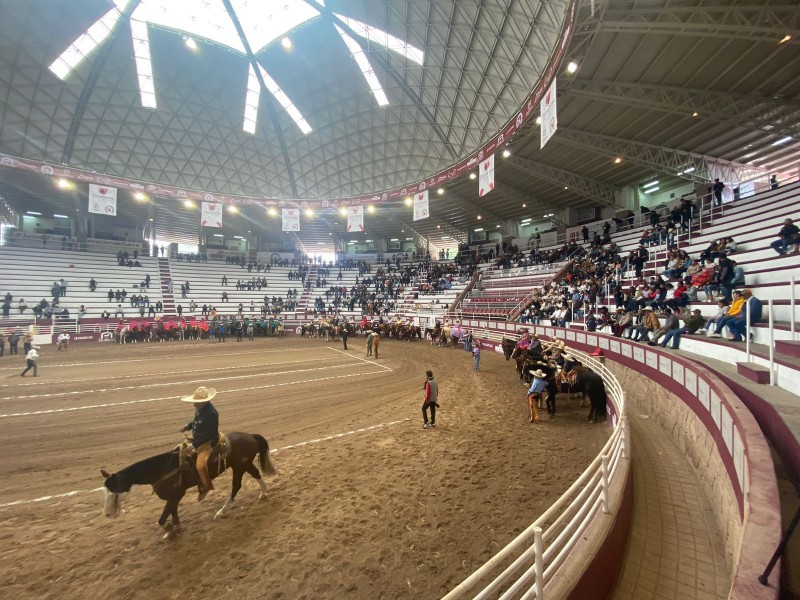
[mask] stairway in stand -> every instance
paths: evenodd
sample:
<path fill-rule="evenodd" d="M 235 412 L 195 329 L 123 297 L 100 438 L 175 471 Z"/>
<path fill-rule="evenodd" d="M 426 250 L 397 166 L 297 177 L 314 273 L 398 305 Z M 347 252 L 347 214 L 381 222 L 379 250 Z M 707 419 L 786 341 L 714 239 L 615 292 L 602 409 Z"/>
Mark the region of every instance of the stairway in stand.
<path fill-rule="evenodd" d="M 160 285 L 162 294 L 163 308 L 163 315 L 176 315 L 176 307 L 173 293 L 169 291 L 168 285 L 172 278 L 169 259 L 165 258 L 158 258 L 158 265 L 160 280 Z"/>
<path fill-rule="evenodd" d="M 297 311 L 308 313 L 313 312 L 313 306 L 309 306 L 309 302 L 312 296 L 312 291 L 314 288 L 317 276 L 319 272 L 317 264 L 311 264 L 305 280 L 303 290 L 297 304 Z M 307 287 L 305 286 L 310 283 L 312 287 Z"/>

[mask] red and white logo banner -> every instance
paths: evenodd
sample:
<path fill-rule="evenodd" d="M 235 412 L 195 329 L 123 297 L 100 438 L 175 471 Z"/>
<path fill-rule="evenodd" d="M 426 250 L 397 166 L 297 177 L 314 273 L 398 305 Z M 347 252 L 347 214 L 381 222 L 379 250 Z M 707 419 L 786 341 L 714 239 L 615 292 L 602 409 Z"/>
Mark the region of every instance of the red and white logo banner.
<path fill-rule="evenodd" d="M 103 185 L 89 184 L 89 190 L 88 213 L 102 214 L 110 216 L 116 216 L 117 212 L 117 188 Z"/>
<path fill-rule="evenodd" d="M 429 214 L 429 201 L 428 192 L 426 189 L 425 191 L 415 194 L 413 200 L 414 213 L 413 220 L 415 221 L 428 218 Z"/>
<path fill-rule="evenodd" d="M 547 142 L 557 130 L 557 113 L 556 90 L 556 78 L 553 78 L 552 84 L 543 97 L 540 104 L 541 125 L 540 129 L 541 133 L 540 147 L 543 148 Z"/>
<path fill-rule="evenodd" d="M 300 230 L 300 210 L 295 208 L 282 208 L 282 231 L 291 231 L 295 232 Z"/>
<path fill-rule="evenodd" d="M 222 228 L 222 204 L 215 202 L 202 202 L 201 221 L 201 225 L 207 227 Z"/>
<path fill-rule="evenodd" d="M 481 197 L 493 190 L 495 185 L 494 178 L 495 156 L 492 154 L 481 162 L 479 172 L 479 197 Z"/>
<path fill-rule="evenodd" d="M 364 232 L 364 217 L 363 206 L 352 206 L 348 208 L 348 218 L 347 231 L 350 232 L 354 231 L 359 232 Z"/>

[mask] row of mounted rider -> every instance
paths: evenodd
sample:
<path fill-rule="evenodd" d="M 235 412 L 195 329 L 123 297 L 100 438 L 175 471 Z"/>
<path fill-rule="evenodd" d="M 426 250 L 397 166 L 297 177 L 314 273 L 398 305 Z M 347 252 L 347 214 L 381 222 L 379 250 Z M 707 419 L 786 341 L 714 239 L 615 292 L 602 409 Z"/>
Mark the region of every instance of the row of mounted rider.
<path fill-rule="evenodd" d="M 285 328 L 282 318 L 274 319 L 251 319 L 237 320 L 230 316 L 226 319 L 208 321 L 202 320 L 164 320 L 158 319 L 154 322 L 130 320 L 130 322 L 120 321 L 114 332 L 114 338 L 117 343 L 131 343 L 153 341 L 186 340 L 195 340 L 218 337 L 222 339 L 229 335 L 235 336 L 239 339 L 244 336 L 253 336 L 257 337 L 276 336 L 280 337 L 285 335 Z"/>
<path fill-rule="evenodd" d="M 522 381 L 529 385 L 533 378 L 532 372 L 538 371 L 544 374 L 544 378 L 547 382 L 548 410 L 552 402 L 552 413 L 555 414 L 555 402 L 557 393 L 575 394 L 580 393 L 582 397 L 582 404 L 588 398 L 590 405 L 588 420 L 595 422 L 606 422 L 606 392 L 605 385 L 601 376 L 582 364 L 579 360 L 569 353 L 566 344 L 556 338 L 542 342 L 537 335 L 531 336 L 527 329 L 523 327 L 519 341 L 504 337 L 500 343 L 506 360 L 514 360 L 516 364 L 516 371 Z"/>
<path fill-rule="evenodd" d="M 387 338 L 410 341 L 422 338 L 421 328 L 410 323 L 396 322 L 379 322 L 369 323 L 365 321 L 358 323 L 352 323 L 341 320 L 337 317 L 317 321 L 311 321 L 300 326 L 300 337 L 319 338 L 328 341 L 337 341 L 346 329 L 348 335 L 362 335 L 369 331 Z"/>

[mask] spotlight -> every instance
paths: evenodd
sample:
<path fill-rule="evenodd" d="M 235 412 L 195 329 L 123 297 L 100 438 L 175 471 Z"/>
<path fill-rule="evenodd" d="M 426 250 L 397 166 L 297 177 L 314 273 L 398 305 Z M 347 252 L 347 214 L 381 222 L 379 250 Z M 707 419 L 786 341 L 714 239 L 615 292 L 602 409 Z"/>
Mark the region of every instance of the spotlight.
<path fill-rule="evenodd" d="M 307 210 L 306 208 L 305 215 L 308 217 L 312 217 L 314 214 L 313 210 L 309 208 Z"/>
<path fill-rule="evenodd" d="M 613 160 L 614 164 L 620 164 L 622 162 L 622 158 L 618 156 Z"/>
<path fill-rule="evenodd" d="M 574 61 L 570 61 L 567 66 L 566 69 L 569 74 L 575 74 L 578 69 L 578 63 Z"/>
<path fill-rule="evenodd" d="M 413 201 L 411 197 L 406 197 L 404 200 L 404 204 L 407 206 L 411 206 Z"/>
<path fill-rule="evenodd" d="M 276 216 L 277 212 L 275 208 L 270 207 L 267 212 L 271 216 Z"/>
<path fill-rule="evenodd" d="M 62 178 L 61 178 L 57 180 L 57 186 L 61 189 L 71 189 L 73 186 L 72 182 L 66 179 Z"/>
<path fill-rule="evenodd" d="M 510 150 L 506 148 L 506 149 L 503 150 L 502 155 L 503 158 L 508 158 L 511 154 Z"/>
<path fill-rule="evenodd" d="M 372 205 L 368 205 L 367 210 L 368 213 L 374 213 L 375 211 L 375 207 Z"/>
<path fill-rule="evenodd" d="M 439 195 L 443 195 L 445 193 L 445 189 L 443 188 L 438 188 L 437 192 Z"/>
<path fill-rule="evenodd" d="M 183 203 L 185 207 L 192 208 L 194 207 L 194 203 L 190 200 L 186 199 Z"/>
<path fill-rule="evenodd" d="M 469 179 L 473 180 L 476 179 L 477 175 L 476 176 L 475 172 L 471 172 L 469 175 Z"/>
<path fill-rule="evenodd" d="M 539 126 L 541 125 L 542 119 L 540 115 L 536 117 L 535 122 L 536 125 Z"/>
<path fill-rule="evenodd" d="M 238 210 L 236 206 L 229 206 L 228 208 L 228 212 L 232 214 L 234 214 L 238 213 Z"/>

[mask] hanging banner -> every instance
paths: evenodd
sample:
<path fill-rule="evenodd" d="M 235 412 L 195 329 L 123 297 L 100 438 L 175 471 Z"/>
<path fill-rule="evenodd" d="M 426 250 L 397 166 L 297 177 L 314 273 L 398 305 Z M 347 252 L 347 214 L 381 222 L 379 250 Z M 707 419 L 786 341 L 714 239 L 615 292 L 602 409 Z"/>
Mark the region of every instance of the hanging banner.
<path fill-rule="evenodd" d="M 201 221 L 201 226 L 220 228 L 222 227 L 222 204 L 214 202 L 202 202 Z"/>
<path fill-rule="evenodd" d="M 357 231 L 364 232 L 363 206 L 352 206 L 348 208 L 348 221 L 347 230 L 348 232 Z"/>
<path fill-rule="evenodd" d="M 415 221 L 428 218 L 429 214 L 429 207 L 428 192 L 426 189 L 425 191 L 415 194 L 413 199 L 414 211 L 413 220 Z"/>
<path fill-rule="evenodd" d="M 102 214 L 110 216 L 116 216 L 117 212 L 117 188 L 103 185 L 89 184 L 89 194 L 88 213 Z"/>
<path fill-rule="evenodd" d="M 482 197 L 494 189 L 494 154 L 491 154 L 490 156 L 481 162 L 479 172 L 479 197 Z"/>
<path fill-rule="evenodd" d="M 541 126 L 541 133 L 540 148 L 543 148 L 547 142 L 557 130 L 557 114 L 556 91 L 556 78 L 554 78 L 550 87 L 542 99 L 540 104 Z"/>
<path fill-rule="evenodd" d="M 300 230 L 300 222 L 299 218 L 300 214 L 300 210 L 295 208 L 282 208 L 282 231 L 293 231 L 295 232 Z"/>

